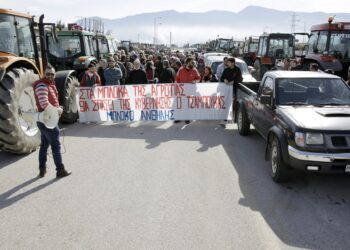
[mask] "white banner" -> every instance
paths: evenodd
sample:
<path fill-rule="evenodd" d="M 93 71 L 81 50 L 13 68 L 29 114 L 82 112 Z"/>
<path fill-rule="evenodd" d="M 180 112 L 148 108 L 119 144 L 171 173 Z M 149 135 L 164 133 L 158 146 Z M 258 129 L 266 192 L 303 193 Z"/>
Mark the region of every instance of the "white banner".
<path fill-rule="evenodd" d="M 232 86 L 228 86 L 223 83 L 198 83 L 196 84 L 156 84 L 134 85 L 109 86 L 97 87 L 81 87 L 78 92 L 79 112 L 79 118 L 80 122 L 119 121 L 138 121 L 142 120 L 149 121 L 188 120 L 231 120 L 230 113 L 232 101 Z"/>

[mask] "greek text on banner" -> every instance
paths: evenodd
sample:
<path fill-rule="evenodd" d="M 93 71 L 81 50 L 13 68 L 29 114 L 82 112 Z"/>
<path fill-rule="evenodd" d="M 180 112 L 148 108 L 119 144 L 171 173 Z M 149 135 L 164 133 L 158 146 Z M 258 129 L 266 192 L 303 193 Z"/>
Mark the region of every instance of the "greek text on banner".
<path fill-rule="evenodd" d="M 232 101 L 232 87 L 222 83 L 199 83 L 197 84 L 158 84 L 130 85 L 94 87 L 81 87 L 78 92 L 79 118 L 80 122 L 119 121 L 141 121 L 139 120 L 152 121 L 183 120 L 218 120 L 231 119 L 230 112 Z"/>

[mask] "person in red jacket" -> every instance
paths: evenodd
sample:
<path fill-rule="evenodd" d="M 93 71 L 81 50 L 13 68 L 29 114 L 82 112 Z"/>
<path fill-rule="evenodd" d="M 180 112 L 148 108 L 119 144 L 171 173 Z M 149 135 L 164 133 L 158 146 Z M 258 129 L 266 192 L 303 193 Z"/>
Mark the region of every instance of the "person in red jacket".
<path fill-rule="evenodd" d="M 58 126 L 52 129 L 47 128 L 42 122 L 37 122 L 37 125 L 41 133 L 41 144 L 39 152 L 39 176 L 44 177 L 46 173 L 47 151 L 49 146 L 51 146 L 54 161 L 56 168 L 56 177 L 61 178 L 70 175 L 72 171 L 67 171 L 64 166 L 62 162 L 61 149 L 61 145 L 59 139 L 59 130 Z M 51 105 L 57 108 L 57 112 L 61 115 L 63 111 L 59 105 L 58 96 L 58 92 L 56 88 L 54 80 L 55 76 L 55 71 L 53 67 L 49 66 L 45 69 L 45 77 L 33 83 L 33 86 L 36 103 L 39 112 L 43 111 L 50 105 Z"/>
<path fill-rule="evenodd" d="M 179 83 L 196 83 L 200 82 L 201 78 L 199 73 L 195 67 L 194 69 L 194 60 L 192 57 L 188 57 L 185 62 L 185 65 L 180 68 L 177 74 L 176 78 L 176 82 Z"/>
<path fill-rule="evenodd" d="M 180 68 L 176 76 L 176 83 L 194 84 L 200 82 L 201 78 L 200 74 L 194 66 L 194 60 L 192 57 L 188 57 L 185 61 L 185 65 Z M 185 120 L 185 123 L 188 124 L 191 122 L 189 120 Z M 176 123 L 177 123 L 181 122 L 178 120 L 173 121 Z"/>
<path fill-rule="evenodd" d="M 88 65 L 88 69 L 85 72 L 80 83 L 80 86 L 83 87 L 89 87 L 100 86 L 101 84 L 101 80 L 96 70 L 96 64 L 93 62 L 92 62 Z"/>

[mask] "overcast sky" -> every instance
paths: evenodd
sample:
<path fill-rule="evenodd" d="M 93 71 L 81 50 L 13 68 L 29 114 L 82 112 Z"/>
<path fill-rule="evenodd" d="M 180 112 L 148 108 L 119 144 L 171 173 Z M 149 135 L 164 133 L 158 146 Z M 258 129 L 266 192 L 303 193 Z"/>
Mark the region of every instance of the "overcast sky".
<path fill-rule="evenodd" d="M 247 6 L 253 5 L 281 10 L 312 12 L 318 11 L 331 13 L 338 12 L 350 12 L 350 0 L 283 0 L 247 0 L 243 1 L 217 0 L 176 0 L 172 1 L 158 0 L 125 0 L 121 1 L 115 0 L 94 1 L 82 0 L 61 0 L 57 1 L 51 0 L 1 0 L 0 4 L 0 8 L 10 8 L 17 11 L 26 12 L 35 15 L 45 14 L 45 20 L 52 21 L 63 20 L 65 23 L 73 21 L 80 17 L 98 16 L 113 19 L 146 12 L 152 12 L 172 9 L 182 12 L 203 12 L 211 10 L 224 10 L 238 12 Z"/>

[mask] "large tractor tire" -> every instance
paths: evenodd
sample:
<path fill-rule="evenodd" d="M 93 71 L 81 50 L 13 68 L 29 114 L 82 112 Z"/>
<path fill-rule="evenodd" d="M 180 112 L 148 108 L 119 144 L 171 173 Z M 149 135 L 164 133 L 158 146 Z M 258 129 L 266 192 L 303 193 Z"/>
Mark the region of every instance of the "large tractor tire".
<path fill-rule="evenodd" d="M 72 123 L 76 122 L 79 117 L 78 109 L 77 96 L 77 88 L 79 85 L 79 83 L 76 77 L 72 76 L 68 76 L 67 80 L 65 82 L 64 86 L 61 86 L 58 88 L 59 92 L 59 99 L 60 105 L 64 106 L 63 107 L 63 111 L 62 115 L 60 119 L 60 122 L 65 123 Z"/>
<path fill-rule="evenodd" d="M 39 76 L 31 70 L 23 68 L 14 68 L 5 74 L 3 78 L 0 82 L 0 146 L 1 150 L 18 154 L 27 154 L 37 149 L 40 144 L 40 133 L 35 122 L 26 122 L 21 115 L 22 112 L 37 112 L 37 110 L 32 83 L 39 79 Z"/>

